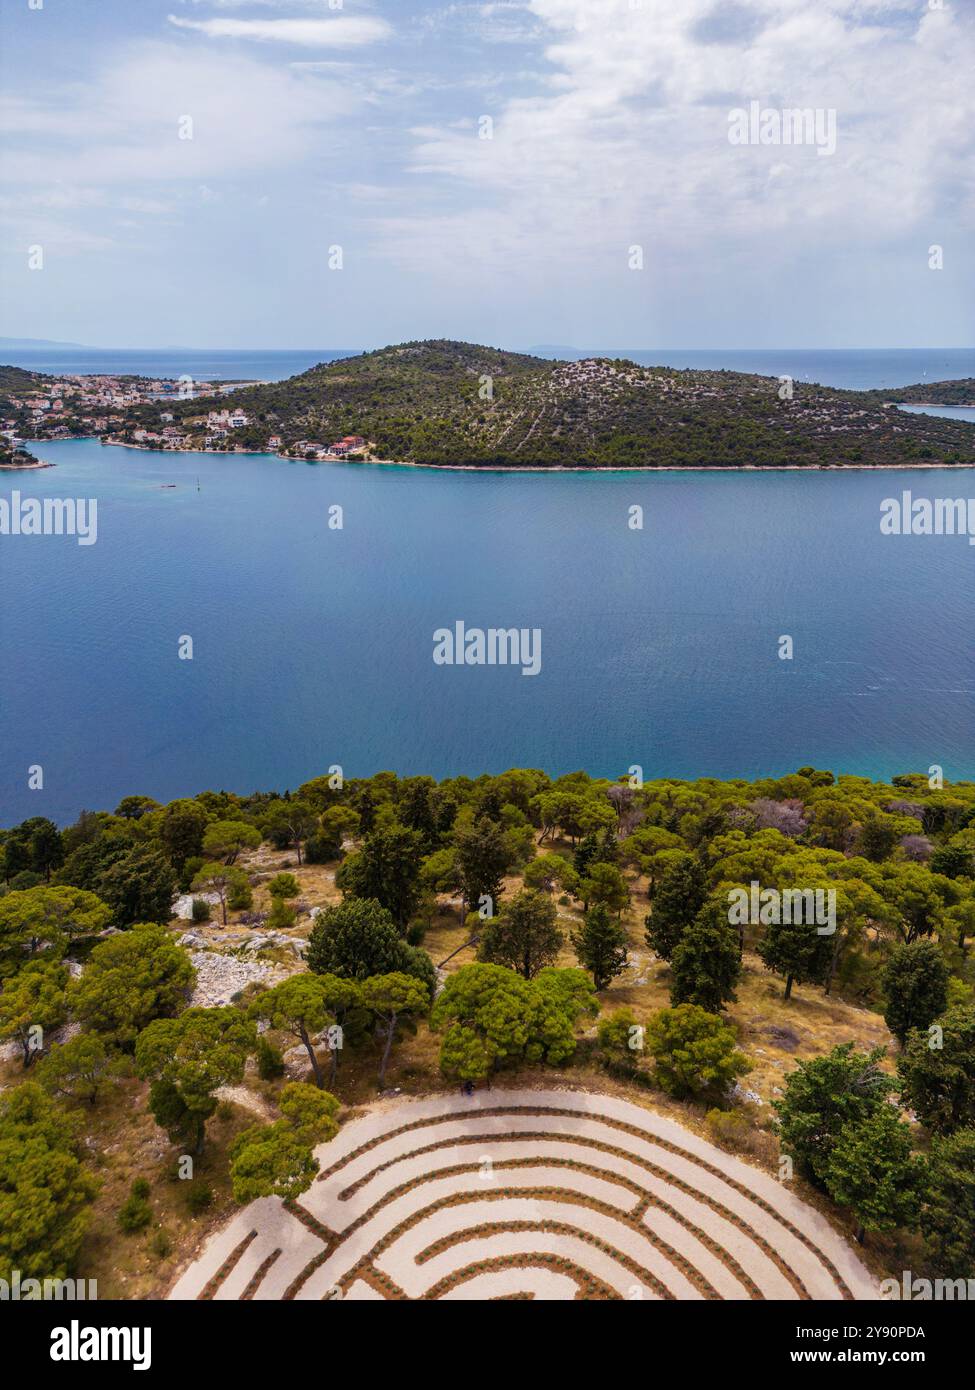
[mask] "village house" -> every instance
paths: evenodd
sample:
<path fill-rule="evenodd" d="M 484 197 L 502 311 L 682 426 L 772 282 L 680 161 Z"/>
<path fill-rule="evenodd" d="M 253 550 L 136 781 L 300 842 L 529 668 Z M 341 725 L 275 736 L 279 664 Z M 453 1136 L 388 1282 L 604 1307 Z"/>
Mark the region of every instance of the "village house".
<path fill-rule="evenodd" d="M 220 411 L 211 411 L 208 415 L 208 428 L 239 428 L 246 427 L 249 423 L 249 418 L 243 410 L 239 409 L 224 410 Z"/>

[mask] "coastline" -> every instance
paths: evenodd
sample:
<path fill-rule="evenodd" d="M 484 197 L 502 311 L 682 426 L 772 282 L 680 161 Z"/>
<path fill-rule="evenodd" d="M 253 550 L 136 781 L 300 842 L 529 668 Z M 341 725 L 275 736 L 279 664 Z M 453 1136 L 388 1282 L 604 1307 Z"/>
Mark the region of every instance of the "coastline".
<path fill-rule="evenodd" d="M 15 464 L 0 464 L 0 471 L 10 472 L 19 471 L 30 471 L 38 469 L 56 467 L 54 463 L 47 461 L 37 460 L 31 463 Z"/>
<path fill-rule="evenodd" d="M 110 439 L 103 440 L 96 434 L 48 442 L 63 443 L 93 438 L 106 446 L 119 447 L 159 454 L 194 453 L 212 457 L 232 457 L 236 455 L 275 458 L 292 463 L 389 467 L 484 473 L 528 474 L 533 473 L 595 473 L 600 472 L 622 474 L 677 472 L 760 473 L 787 472 L 867 472 L 944 470 L 975 471 L 975 463 L 918 462 L 907 464 L 840 464 L 768 465 L 745 464 L 731 465 L 639 465 L 627 468 L 601 466 L 537 465 L 533 466 L 440 464 L 382 459 L 350 460 L 337 458 L 308 460 L 263 450 L 246 450 L 154 449 L 145 445 Z M 53 463 L 39 462 L 22 468 L 53 467 Z"/>

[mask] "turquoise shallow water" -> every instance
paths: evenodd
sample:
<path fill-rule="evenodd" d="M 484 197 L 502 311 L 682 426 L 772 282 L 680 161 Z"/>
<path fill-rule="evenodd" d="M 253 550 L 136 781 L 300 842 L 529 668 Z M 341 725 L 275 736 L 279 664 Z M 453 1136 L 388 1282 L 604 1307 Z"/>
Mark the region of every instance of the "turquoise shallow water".
<path fill-rule="evenodd" d="M 62 820 L 138 791 L 165 798 L 209 788 L 288 788 L 338 762 L 351 777 L 385 768 L 443 776 L 523 765 L 615 775 L 638 763 L 648 775 L 759 775 L 810 763 L 877 777 L 942 764 L 948 777 L 975 777 L 975 549 L 960 537 L 884 537 L 879 532 L 880 501 L 910 486 L 916 496 L 949 497 L 975 494 L 972 471 L 607 474 L 488 474 L 287 462 L 266 456 L 162 455 L 80 441 L 38 446 L 57 468 L 2 477 L 0 495 L 96 497 L 99 541 L 84 548 L 68 537 L 0 536 L 0 824 L 42 813 Z M 434 630 L 461 619 L 469 626 L 541 628 L 542 670 L 535 678 L 510 667 L 439 667 L 432 660 Z M 27 767 L 44 766 L 44 791 L 27 790 Z M 644 507 L 644 530 L 628 529 L 629 507 Z M 178 638 L 194 640 L 194 660 L 177 660 Z M 328 529 L 328 508 L 344 507 L 344 529 Z M 778 659 L 778 638 L 794 638 L 794 660 Z"/>

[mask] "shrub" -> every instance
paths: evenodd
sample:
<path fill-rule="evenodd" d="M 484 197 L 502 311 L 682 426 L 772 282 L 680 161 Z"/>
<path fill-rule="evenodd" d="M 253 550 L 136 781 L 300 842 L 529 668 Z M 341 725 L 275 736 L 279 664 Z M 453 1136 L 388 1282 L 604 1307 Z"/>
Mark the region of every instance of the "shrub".
<path fill-rule="evenodd" d="M 600 1050 L 604 1055 L 604 1059 L 629 1070 L 635 1069 L 641 1054 L 643 1035 L 632 1009 L 625 1007 L 599 1018 L 597 1025 L 597 1037 Z"/>
<path fill-rule="evenodd" d="M 753 1124 L 745 1111 L 735 1108 L 728 1110 L 713 1108 L 706 1113 L 706 1124 L 712 1138 L 722 1147 L 733 1152 L 746 1153 L 765 1160 L 770 1163 L 774 1162 L 778 1149 L 775 1139 L 766 1131 Z"/>
<path fill-rule="evenodd" d="M 235 882 L 227 897 L 227 907 L 232 910 L 243 910 L 250 909 L 253 905 L 253 894 L 250 886 L 246 879 L 242 878 Z"/>
<path fill-rule="evenodd" d="M 285 1070 L 281 1051 L 263 1037 L 259 1037 L 257 1044 L 257 1065 L 258 1073 L 261 1079 L 267 1081 L 276 1079 L 283 1075 Z"/>
<path fill-rule="evenodd" d="M 286 872 L 279 872 L 269 882 L 268 889 L 272 897 L 284 899 L 298 897 L 300 890 L 298 882 L 293 874 Z"/>
<path fill-rule="evenodd" d="M 150 1239 L 149 1244 L 150 1251 L 159 1258 L 164 1259 L 168 1257 L 172 1251 L 172 1243 L 167 1231 L 160 1229 L 154 1233 Z"/>
<path fill-rule="evenodd" d="M 191 1214 L 195 1216 L 200 1214 L 212 1205 L 214 1198 L 213 1190 L 201 1180 L 195 1180 L 189 1184 L 185 1196 L 187 1207 Z"/>
<path fill-rule="evenodd" d="M 146 1178 L 139 1178 L 133 1182 L 130 1190 L 132 1195 L 142 1200 L 146 1200 L 149 1196 L 150 1190 L 150 1184 Z"/>
<path fill-rule="evenodd" d="M 195 923 L 201 923 L 210 921 L 212 916 L 210 904 L 204 899 L 198 898 L 194 898 L 192 902 L 191 913 L 191 920 Z"/>
<path fill-rule="evenodd" d="M 267 927 L 272 930 L 283 930 L 294 926 L 296 919 L 295 909 L 287 904 L 283 898 L 275 897 L 272 901 L 272 907 L 267 920 Z"/>
<path fill-rule="evenodd" d="M 132 1194 L 120 1208 L 117 1219 L 120 1230 L 127 1234 L 132 1234 L 146 1229 L 152 1221 L 152 1209 L 147 1201 Z"/>
<path fill-rule="evenodd" d="M 650 1020 L 646 1032 L 646 1048 L 655 1061 L 655 1078 L 663 1089 L 677 1097 L 709 1093 L 720 1095 L 740 1076 L 751 1069 L 747 1058 L 736 1049 L 735 1030 L 717 1016 L 694 1004 L 682 1004 L 672 1008 L 659 1010 Z"/>

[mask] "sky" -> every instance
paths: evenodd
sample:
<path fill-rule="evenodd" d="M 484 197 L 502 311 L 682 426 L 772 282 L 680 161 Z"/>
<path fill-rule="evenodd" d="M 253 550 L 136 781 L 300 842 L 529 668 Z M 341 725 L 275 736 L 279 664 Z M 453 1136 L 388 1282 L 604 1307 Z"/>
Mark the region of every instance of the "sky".
<path fill-rule="evenodd" d="M 543 344 L 596 348 L 962 347 L 974 342 L 975 2 L 971 0 L 178 0 L 0 0 L 3 145 L 0 208 L 0 333 L 113 347 L 365 347 L 444 336 L 517 348 Z M 808 109 L 819 121 L 798 144 L 775 139 L 779 112 Z M 765 138 L 736 140 L 736 113 L 755 104 Z"/>

